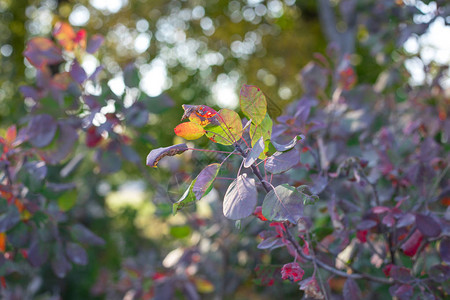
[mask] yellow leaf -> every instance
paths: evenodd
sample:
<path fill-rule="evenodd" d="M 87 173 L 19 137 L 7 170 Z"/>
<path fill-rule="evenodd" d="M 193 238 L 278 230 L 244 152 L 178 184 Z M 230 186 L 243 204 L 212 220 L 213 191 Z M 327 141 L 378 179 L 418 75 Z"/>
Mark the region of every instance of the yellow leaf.
<path fill-rule="evenodd" d="M 194 140 L 199 138 L 205 134 L 205 131 L 201 125 L 195 122 L 184 122 L 186 123 L 182 123 L 175 127 L 174 132 L 175 130 L 175 134 L 188 140 Z"/>
<path fill-rule="evenodd" d="M 214 292 L 215 289 L 213 284 L 209 281 L 205 279 L 198 278 L 194 278 L 194 281 L 198 292 L 201 293 L 210 293 Z"/>

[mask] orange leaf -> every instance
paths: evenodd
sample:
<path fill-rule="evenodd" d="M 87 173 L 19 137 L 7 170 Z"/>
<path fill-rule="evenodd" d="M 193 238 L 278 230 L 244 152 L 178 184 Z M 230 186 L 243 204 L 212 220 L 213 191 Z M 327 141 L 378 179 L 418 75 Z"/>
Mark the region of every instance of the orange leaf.
<path fill-rule="evenodd" d="M 6 249 L 6 235 L 3 231 L 1 234 L 0 232 L 0 251 L 4 253 Z"/>
<path fill-rule="evenodd" d="M 58 22 L 55 26 L 53 33 L 53 35 L 55 38 L 64 49 L 68 51 L 72 51 L 78 47 L 85 49 L 86 47 L 86 31 L 83 29 L 77 32 L 75 32 L 71 25 L 67 23 L 63 22 Z"/>
<path fill-rule="evenodd" d="M 63 22 L 57 22 L 55 26 L 53 33 L 53 35 L 55 38 L 64 49 L 69 51 L 73 49 L 74 45 L 74 39 L 76 38 L 76 34 L 71 25 L 67 23 Z"/>
<path fill-rule="evenodd" d="M 8 128 L 6 133 L 5 138 L 6 143 L 10 146 L 15 140 L 17 135 L 17 130 L 15 125 L 13 125 Z"/>
<path fill-rule="evenodd" d="M 197 123 L 193 122 L 184 122 L 186 123 L 182 123 L 175 127 L 174 132 L 175 130 L 175 134 L 188 140 L 194 140 L 199 138 L 205 134 L 205 131 L 202 126 Z"/>

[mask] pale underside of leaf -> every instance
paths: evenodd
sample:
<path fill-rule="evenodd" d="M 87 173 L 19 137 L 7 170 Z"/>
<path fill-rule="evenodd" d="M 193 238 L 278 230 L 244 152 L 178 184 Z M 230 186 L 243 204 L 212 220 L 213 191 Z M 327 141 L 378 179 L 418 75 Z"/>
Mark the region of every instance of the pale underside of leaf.
<path fill-rule="evenodd" d="M 258 158 L 260 155 L 264 150 L 264 141 L 262 136 L 255 144 L 252 148 L 250 152 L 246 158 L 244 162 L 244 166 L 245 168 L 249 168 Z"/>
<path fill-rule="evenodd" d="M 224 198 L 223 209 L 224 216 L 232 220 L 237 220 L 245 218 L 251 215 L 253 212 L 257 202 L 257 192 L 254 178 L 248 178 L 246 174 L 242 174 L 233 181 L 228 188 Z"/>
<path fill-rule="evenodd" d="M 184 152 L 188 150 L 188 149 L 187 145 L 183 143 L 184 144 L 179 144 L 167 147 L 158 148 L 151 151 L 148 155 L 146 161 L 146 165 L 149 166 L 153 167 L 157 167 L 159 160 L 166 156 L 172 156 L 183 153 Z"/>
<path fill-rule="evenodd" d="M 273 174 L 278 174 L 284 172 L 288 170 L 300 162 L 300 156 L 298 151 L 289 151 L 287 152 L 277 152 L 268 158 L 265 164 L 265 170 Z"/>

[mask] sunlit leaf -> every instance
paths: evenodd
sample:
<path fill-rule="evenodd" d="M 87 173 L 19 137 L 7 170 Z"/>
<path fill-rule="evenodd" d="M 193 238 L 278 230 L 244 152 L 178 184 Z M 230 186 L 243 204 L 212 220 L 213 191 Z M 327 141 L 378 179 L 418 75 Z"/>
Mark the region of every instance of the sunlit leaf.
<path fill-rule="evenodd" d="M 271 118 L 270 118 L 268 114 L 267 113 L 265 117 L 259 125 L 255 125 L 252 121 L 249 132 L 251 139 L 251 143 L 253 147 L 257 141 L 262 137 L 264 142 L 264 149 L 262 153 L 260 154 L 259 158 L 261 159 L 265 159 L 266 157 L 265 153 L 269 150 L 269 141 L 271 137 L 272 132 L 273 122 Z"/>
<path fill-rule="evenodd" d="M 232 110 L 226 109 L 221 109 L 218 114 L 217 120 L 221 124 L 217 126 L 210 126 L 206 127 L 206 136 L 211 140 L 216 143 L 227 145 L 232 145 L 235 141 L 239 141 L 241 138 L 243 129 L 242 128 L 242 122 L 238 114 Z"/>
<path fill-rule="evenodd" d="M 154 149 L 149 153 L 146 159 L 146 165 L 149 166 L 154 167 L 156 168 L 159 161 L 161 159 L 166 156 L 172 156 L 180 154 L 188 150 L 188 149 L 187 145 L 183 143 L 184 144 L 179 144 L 167 147 L 165 147 Z"/>
<path fill-rule="evenodd" d="M 200 124 L 193 122 L 185 122 L 176 126 L 174 130 L 176 135 L 188 140 L 194 140 L 199 138 L 205 134 L 205 130 L 204 129 Z"/>
<path fill-rule="evenodd" d="M 298 151 L 290 151 L 286 152 L 277 152 L 268 158 L 265 164 L 265 170 L 273 174 L 276 174 L 284 172 L 288 170 L 299 163 L 300 159 L 300 155 L 299 155 Z"/>
<path fill-rule="evenodd" d="M 221 165 L 222 164 L 215 163 L 209 165 L 202 170 L 199 174 L 196 179 L 196 181 L 193 187 L 193 191 L 197 200 L 199 200 L 203 197 L 207 195 L 212 187 L 212 183 L 213 183 L 220 169 Z"/>
<path fill-rule="evenodd" d="M 304 139 L 304 137 L 303 135 L 299 135 L 295 137 L 288 143 L 286 144 L 280 144 L 274 141 L 271 141 L 271 143 L 277 151 L 282 152 L 288 151 L 294 148 L 297 143 L 303 139 Z"/>
<path fill-rule="evenodd" d="M 264 200 L 262 207 L 262 212 L 265 217 L 270 221 L 288 221 L 294 224 L 296 224 L 303 214 L 303 202 L 301 194 L 293 187 L 287 184 L 283 184 L 278 186 L 267 194 Z"/>
<path fill-rule="evenodd" d="M 267 105 L 266 98 L 262 91 L 258 87 L 249 85 L 243 85 L 240 92 L 240 104 L 242 112 L 250 119 L 252 119 L 253 124 L 259 125 L 266 116 L 267 109 Z"/>
<path fill-rule="evenodd" d="M 175 203 L 173 205 L 172 212 L 174 216 L 179 210 L 180 210 L 186 206 L 191 205 L 196 201 L 196 197 L 194 192 L 193 191 L 193 187 L 195 184 L 196 180 L 192 181 L 192 182 L 184 193 L 179 200 Z"/>
<path fill-rule="evenodd" d="M 235 179 L 230 185 L 227 190 L 224 198 L 223 207 L 223 212 L 225 216 L 229 219 L 233 220 L 237 220 L 245 218 L 251 215 L 253 212 L 257 202 L 257 192 L 254 178 L 248 178 L 246 174 L 242 174 Z"/>
<path fill-rule="evenodd" d="M 252 148 L 250 152 L 247 156 L 244 162 L 244 167 L 248 168 L 249 167 L 254 163 L 263 151 L 264 149 L 264 144 L 263 137 L 260 137 L 260 138 L 255 144 Z"/>
<path fill-rule="evenodd" d="M 26 48 L 24 52 L 24 55 L 32 65 L 39 69 L 40 69 L 47 65 L 54 64 L 58 63 L 63 61 L 61 50 L 50 40 L 46 38 L 39 37 L 35 37 L 28 41 Z"/>
<path fill-rule="evenodd" d="M 218 112 L 211 108 L 207 106 L 203 105 L 182 105 L 185 112 L 184 113 L 181 120 L 187 118 L 191 121 L 199 124 L 204 127 L 205 126 L 212 123 L 212 125 L 219 125 L 220 123 L 217 116 Z"/>
<path fill-rule="evenodd" d="M 67 51 L 72 51 L 76 49 L 76 48 L 80 48 L 85 49 L 86 47 L 86 30 L 82 29 L 75 33 L 74 29 L 69 23 L 63 22 L 58 22 L 55 26 L 53 31 L 53 35 L 60 45 Z"/>

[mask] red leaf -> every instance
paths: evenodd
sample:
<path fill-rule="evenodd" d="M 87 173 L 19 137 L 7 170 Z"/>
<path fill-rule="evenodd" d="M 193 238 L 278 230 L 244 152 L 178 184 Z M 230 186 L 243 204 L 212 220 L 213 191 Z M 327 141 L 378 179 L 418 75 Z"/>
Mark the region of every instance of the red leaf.
<path fill-rule="evenodd" d="M 284 280 L 288 279 L 292 282 L 296 282 L 301 280 L 302 279 L 305 272 L 304 271 L 299 265 L 297 262 L 292 262 L 294 263 L 289 263 L 284 265 L 282 268 L 281 273 L 283 281 Z"/>
<path fill-rule="evenodd" d="M 415 231 L 411 236 L 401 247 L 401 248 L 404 252 L 404 254 L 411 257 L 415 255 L 422 241 L 423 237 L 423 236 L 419 230 L 415 230 Z"/>
<path fill-rule="evenodd" d="M 357 237 L 359 241 L 363 243 L 367 242 L 367 238 L 368 230 L 358 230 L 356 234 Z"/>

